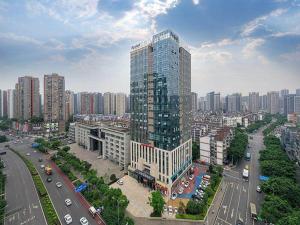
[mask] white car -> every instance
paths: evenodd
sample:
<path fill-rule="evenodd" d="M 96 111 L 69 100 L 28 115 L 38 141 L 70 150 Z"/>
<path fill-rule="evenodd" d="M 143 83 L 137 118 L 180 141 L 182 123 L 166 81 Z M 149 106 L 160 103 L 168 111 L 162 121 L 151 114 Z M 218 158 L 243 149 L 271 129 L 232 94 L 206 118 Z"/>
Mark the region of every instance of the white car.
<path fill-rule="evenodd" d="M 194 178 L 194 174 L 192 174 L 189 176 L 189 180 L 193 180 Z"/>
<path fill-rule="evenodd" d="M 169 214 L 172 214 L 173 213 L 173 209 L 172 206 L 168 206 L 168 210 Z"/>
<path fill-rule="evenodd" d="M 189 181 L 186 181 L 184 185 L 186 189 L 189 185 Z"/>
<path fill-rule="evenodd" d="M 30 156 L 30 153 L 26 153 L 27 156 Z"/>
<path fill-rule="evenodd" d="M 120 185 L 123 185 L 123 180 L 120 179 L 116 182 Z"/>
<path fill-rule="evenodd" d="M 171 199 L 174 200 L 177 198 L 177 193 L 175 192 L 173 192 L 171 196 Z"/>
<path fill-rule="evenodd" d="M 81 225 L 88 225 L 89 224 L 87 219 L 84 217 L 83 216 L 80 220 Z"/>
<path fill-rule="evenodd" d="M 57 182 L 56 185 L 58 188 L 62 187 L 62 183 L 61 182 Z"/>
<path fill-rule="evenodd" d="M 66 224 L 68 224 L 72 223 L 72 218 L 70 214 L 65 215 L 64 217 Z"/>
<path fill-rule="evenodd" d="M 45 167 L 46 166 L 42 164 L 41 166 L 40 164 L 40 168 L 44 169 Z"/>
<path fill-rule="evenodd" d="M 68 206 L 70 206 L 72 203 L 73 202 L 69 199 L 65 199 L 65 204 Z"/>
<path fill-rule="evenodd" d="M 178 194 L 182 194 L 184 190 L 181 186 L 178 191 Z"/>

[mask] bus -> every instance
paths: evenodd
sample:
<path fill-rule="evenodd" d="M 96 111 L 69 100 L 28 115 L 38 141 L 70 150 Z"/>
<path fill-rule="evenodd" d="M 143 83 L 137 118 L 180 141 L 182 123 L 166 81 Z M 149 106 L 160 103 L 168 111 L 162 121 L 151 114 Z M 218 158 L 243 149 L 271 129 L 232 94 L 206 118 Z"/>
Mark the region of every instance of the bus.
<path fill-rule="evenodd" d="M 257 214 L 256 207 L 254 203 L 250 203 L 250 209 L 251 217 L 252 219 L 257 220 Z"/>

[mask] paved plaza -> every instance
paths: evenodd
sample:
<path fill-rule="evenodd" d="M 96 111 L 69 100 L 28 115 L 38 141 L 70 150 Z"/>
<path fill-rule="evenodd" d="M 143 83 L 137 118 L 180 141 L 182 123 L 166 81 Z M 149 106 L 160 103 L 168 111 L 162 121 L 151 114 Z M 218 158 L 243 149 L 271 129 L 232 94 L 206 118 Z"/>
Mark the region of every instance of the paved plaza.
<path fill-rule="evenodd" d="M 91 168 L 96 170 L 98 176 L 102 176 L 107 184 L 108 183 L 110 182 L 110 174 L 114 174 L 119 178 L 124 176 L 124 171 L 125 170 L 121 171 L 122 168 L 115 163 L 107 159 L 97 159 L 98 153 L 99 152 L 96 152 L 90 151 L 81 147 L 77 144 L 73 144 L 69 145 L 71 149 L 70 152 L 74 154 L 75 154 L 75 156 L 82 160 L 84 160 L 92 164 Z"/>

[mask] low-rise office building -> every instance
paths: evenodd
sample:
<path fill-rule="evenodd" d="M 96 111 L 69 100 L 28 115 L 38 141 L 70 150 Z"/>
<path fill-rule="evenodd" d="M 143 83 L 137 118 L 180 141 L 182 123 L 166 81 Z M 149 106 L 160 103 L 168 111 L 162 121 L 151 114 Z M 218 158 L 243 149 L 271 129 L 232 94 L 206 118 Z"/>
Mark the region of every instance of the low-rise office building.
<path fill-rule="evenodd" d="M 86 149 L 92 151 L 98 151 L 100 156 L 104 158 L 104 159 L 108 159 L 116 163 L 120 166 L 126 169 L 130 162 L 130 136 L 128 127 L 121 126 L 117 124 L 107 123 L 93 123 L 90 122 L 86 123 L 76 123 L 75 128 L 75 139 L 76 143 Z"/>

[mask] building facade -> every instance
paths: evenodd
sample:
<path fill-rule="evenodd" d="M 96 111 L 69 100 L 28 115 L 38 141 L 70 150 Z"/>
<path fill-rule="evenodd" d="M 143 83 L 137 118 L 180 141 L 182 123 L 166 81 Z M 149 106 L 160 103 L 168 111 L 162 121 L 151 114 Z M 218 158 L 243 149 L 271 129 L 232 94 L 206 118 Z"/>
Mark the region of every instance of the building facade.
<path fill-rule="evenodd" d="M 49 123 L 58 123 L 58 128 L 59 132 L 64 132 L 65 128 L 65 81 L 64 77 L 57 74 L 52 74 L 50 75 L 44 75 L 44 121 L 46 124 Z"/>
<path fill-rule="evenodd" d="M 39 80 L 40 79 L 29 76 L 23 76 L 25 77 L 20 77 L 18 78 L 18 82 L 15 89 L 16 93 L 14 101 L 15 101 L 15 106 L 16 116 L 15 118 L 22 120 L 27 120 L 33 117 L 40 117 L 41 113 L 40 108 L 41 108 L 40 103 L 41 105 L 40 98 L 40 93 Z"/>
<path fill-rule="evenodd" d="M 225 100 L 225 104 L 226 112 L 231 113 L 241 112 L 242 106 L 242 99 L 241 94 L 237 93 L 234 94 L 226 96 Z"/>
<path fill-rule="evenodd" d="M 194 92 L 191 92 L 191 100 L 192 108 L 192 112 L 197 112 L 198 108 L 198 94 Z"/>
<path fill-rule="evenodd" d="M 257 92 L 250 92 L 249 95 L 249 111 L 255 113 L 259 111 L 260 102 L 259 93 Z"/>
<path fill-rule="evenodd" d="M 279 96 L 279 92 L 273 91 L 272 92 L 268 92 L 267 95 L 267 112 L 271 114 L 276 114 L 280 112 L 280 107 Z"/>
<path fill-rule="evenodd" d="M 162 190 L 166 195 L 170 195 L 172 188 L 189 169 L 192 162 L 192 144 L 190 124 L 191 112 L 191 55 L 186 49 L 180 46 L 179 40 L 178 36 L 169 30 L 167 30 L 155 35 L 150 42 L 146 42 L 133 46 L 130 53 L 130 87 L 131 121 L 131 143 L 130 147 L 131 155 L 131 163 L 129 167 L 129 173 L 140 181 L 144 181 L 150 186 Z"/>

